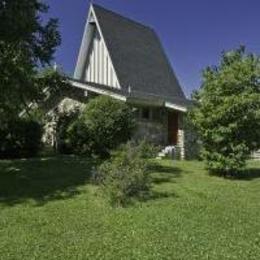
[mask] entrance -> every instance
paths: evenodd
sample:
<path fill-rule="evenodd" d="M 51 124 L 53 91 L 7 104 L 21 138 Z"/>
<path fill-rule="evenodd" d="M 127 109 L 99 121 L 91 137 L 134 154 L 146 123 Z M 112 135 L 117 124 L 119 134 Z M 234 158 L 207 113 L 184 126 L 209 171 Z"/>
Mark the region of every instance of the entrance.
<path fill-rule="evenodd" d="M 177 145 L 178 139 L 178 113 L 174 111 L 168 111 L 168 141 L 170 145 Z"/>

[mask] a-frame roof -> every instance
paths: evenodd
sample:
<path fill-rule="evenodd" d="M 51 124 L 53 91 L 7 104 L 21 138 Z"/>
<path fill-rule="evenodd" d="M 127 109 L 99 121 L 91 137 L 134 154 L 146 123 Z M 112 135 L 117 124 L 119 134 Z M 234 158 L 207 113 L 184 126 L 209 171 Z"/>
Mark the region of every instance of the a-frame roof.
<path fill-rule="evenodd" d="M 155 98 L 157 97 L 169 102 L 175 102 L 184 104 L 186 100 L 185 96 L 166 56 L 159 39 L 154 30 L 137 22 L 131 20 L 93 3 L 92 7 L 110 56 L 121 87 L 121 91 L 126 93 L 131 90 L 132 95 L 139 96 L 137 95 L 143 96 L 147 95 Z M 79 59 L 84 59 L 84 57 L 79 57 Z M 87 40 L 83 38 L 83 42 Z"/>

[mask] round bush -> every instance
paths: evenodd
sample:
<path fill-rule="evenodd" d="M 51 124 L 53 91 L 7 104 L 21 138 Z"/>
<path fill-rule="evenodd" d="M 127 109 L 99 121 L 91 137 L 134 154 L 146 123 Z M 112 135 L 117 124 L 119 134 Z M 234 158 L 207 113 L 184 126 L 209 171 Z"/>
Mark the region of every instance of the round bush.
<path fill-rule="evenodd" d="M 109 155 L 110 150 L 127 141 L 131 138 L 135 125 L 133 113 L 130 107 L 124 103 L 105 96 L 100 96 L 89 101 L 81 115 L 67 128 L 67 140 L 73 149 L 73 152 L 77 154 L 90 154 L 105 157 Z"/>

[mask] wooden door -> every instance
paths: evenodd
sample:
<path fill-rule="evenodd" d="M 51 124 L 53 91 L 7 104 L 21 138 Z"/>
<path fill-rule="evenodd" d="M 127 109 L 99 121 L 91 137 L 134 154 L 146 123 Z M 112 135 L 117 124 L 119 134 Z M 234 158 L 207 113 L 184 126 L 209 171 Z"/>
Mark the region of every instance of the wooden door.
<path fill-rule="evenodd" d="M 178 141 L 178 113 L 173 111 L 168 111 L 168 141 L 170 145 L 176 145 Z"/>

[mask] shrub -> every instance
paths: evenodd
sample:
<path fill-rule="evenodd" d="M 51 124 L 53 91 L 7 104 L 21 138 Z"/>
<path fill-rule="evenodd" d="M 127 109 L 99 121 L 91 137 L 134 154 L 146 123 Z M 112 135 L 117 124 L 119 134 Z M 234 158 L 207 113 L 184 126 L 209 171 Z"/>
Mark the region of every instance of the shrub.
<path fill-rule="evenodd" d="M 100 184 L 105 194 L 113 206 L 125 206 L 131 199 L 135 198 L 139 198 L 146 194 L 149 191 L 151 182 L 148 170 L 148 166 L 146 162 L 141 158 L 139 153 L 136 153 L 136 147 L 128 144 L 125 145 L 119 150 L 113 153 L 112 158 L 108 161 L 104 162 L 98 169 L 95 177 L 96 181 Z"/>
<path fill-rule="evenodd" d="M 138 153 L 141 158 L 148 159 L 155 158 L 157 156 L 161 149 L 161 147 L 150 142 L 145 139 L 143 141 L 142 139 L 139 143 L 135 144 L 138 146 L 136 148 Z"/>
<path fill-rule="evenodd" d="M 135 126 L 133 114 L 132 110 L 124 103 L 105 96 L 99 96 L 88 103 L 78 119 L 69 126 L 66 131 L 67 135 L 66 134 L 67 141 L 72 148 L 74 153 L 99 155 L 97 156 L 104 157 L 109 155 L 110 150 L 115 148 L 130 139 Z"/>
<path fill-rule="evenodd" d="M 83 122 L 80 119 L 75 121 L 71 124 L 69 126 L 66 133 L 67 139 L 64 140 L 65 143 L 67 147 L 70 147 L 70 149 L 74 154 L 81 155 L 86 155 L 91 156 L 93 155 L 94 145 L 92 136 L 90 131 L 88 125 Z"/>
<path fill-rule="evenodd" d="M 118 151 L 126 151 L 124 150 L 134 151 L 140 158 L 145 159 L 150 159 L 155 158 L 160 151 L 161 149 L 161 147 L 152 143 L 145 139 L 141 140 L 137 140 L 139 141 L 132 140 L 123 145 L 119 146 Z"/>
<path fill-rule="evenodd" d="M 12 158 L 31 157 L 37 155 L 41 147 L 42 127 L 39 123 L 33 120 L 29 119 L 22 118 L 18 118 L 14 120 L 7 121 L 4 128 L 1 128 L 0 135 L 0 158 Z"/>

